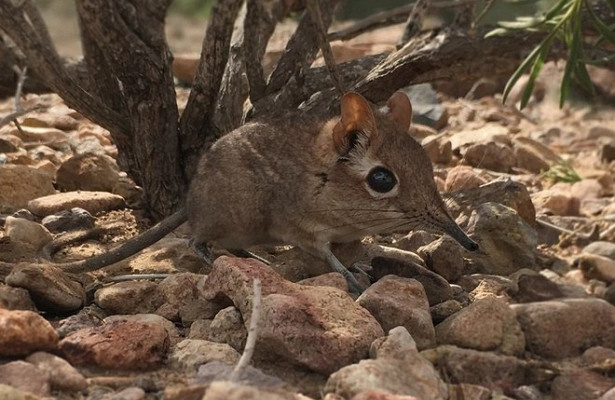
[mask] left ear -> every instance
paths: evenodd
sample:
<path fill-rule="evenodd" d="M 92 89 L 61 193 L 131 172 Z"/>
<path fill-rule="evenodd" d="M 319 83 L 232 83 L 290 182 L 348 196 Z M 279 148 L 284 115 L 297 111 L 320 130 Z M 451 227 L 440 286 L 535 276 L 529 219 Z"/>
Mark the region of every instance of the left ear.
<path fill-rule="evenodd" d="M 397 91 L 388 99 L 387 104 L 389 110 L 387 116 L 393 119 L 396 123 L 402 130 L 407 131 L 410 125 L 412 116 L 412 107 L 409 99 L 407 95 L 401 91 Z"/>

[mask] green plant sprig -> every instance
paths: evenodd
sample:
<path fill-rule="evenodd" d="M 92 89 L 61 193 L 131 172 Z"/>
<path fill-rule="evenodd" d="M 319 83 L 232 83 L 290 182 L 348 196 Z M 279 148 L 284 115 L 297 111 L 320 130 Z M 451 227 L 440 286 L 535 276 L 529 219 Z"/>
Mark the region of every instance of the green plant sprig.
<path fill-rule="evenodd" d="M 584 55 L 584 39 L 581 27 L 584 16 L 588 14 L 600 37 L 594 46 L 606 40 L 615 45 L 615 25 L 608 26 L 594 13 L 590 0 L 560 0 L 542 15 L 518 17 L 516 21 L 504 21 L 499 23 L 500 27 L 489 32 L 486 36 L 501 35 L 520 30 L 536 32 L 541 31 L 546 31 L 547 35 L 529 54 L 510 77 L 504 89 L 503 100 L 505 102 L 514 86 L 525 73 L 529 73 L 529 79 L 522 92 L 520 108 L 524 108 L 528 103 L 534 87 L 535 82 L 550 52 L 552 45 L 557 41 L 562 42 L 566 47 L 568 55 L 560 89 L 560 108 L 563 106 L 569 95 L 571 84 L 573 80 L 589 93 L 595 95 L 595 90 L 585 64 L 597 64 L 608 62 L 613 59 L 615 55 L 607 57 L 597 62 L 588 61 Z M 607 0 L 609 6 L 615 11 L 615 0 Z"/>

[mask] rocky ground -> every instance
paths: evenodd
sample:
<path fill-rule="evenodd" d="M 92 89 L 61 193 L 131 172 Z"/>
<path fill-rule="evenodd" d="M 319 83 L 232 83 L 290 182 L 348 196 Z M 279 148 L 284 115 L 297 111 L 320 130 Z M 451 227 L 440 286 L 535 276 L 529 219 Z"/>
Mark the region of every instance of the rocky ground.
<path fill-rule="evenodd" d="M 210 267 L 189 249 L 186 232 L 181 229 L 135 257 L 81 277 L 70 276 L 44 258 L 60 263 L 98 254 L 152 225 L 142 211 L 142 191 L 117 167 L 109 133 L 67 108 L 56 95 L 28 95 L 23 104 L 43 107 L 20 119 L 21 130 L 11 123 L 0 130 L 0 399 L 34 399 L 48 397 L 64 399 L 295 399 L 360 400 L 615 399 L 615 207 L 614 202 L 615 108 L 607 93 L 590 101 L 578 99 L 560 111 L 557 104 L 558 65 L 548 65 L 534 97 L 523 112 L 502 103 L 497 84 L 487 79 L 476 83 L 463 98 L 452 97 L 453 88 L 440 85 L 436 104 L 413 92 L 417 123 L 410 133 L 422 143 L 435 165 L 436 178 L 457 221 L 482 248 L 478 253 L 467 253 L 451 239 L 422 232 L 372 238 L 334 250 L 345 265 L 359 264 L 370 274 L 369 288 L 358 298 L 348 293 L 346 282 L 323 263 L 291 248 L 256 248 L 258 254 L 272 261 L 271 266 L 222 254 Z M 230 374 L 244 348 L 254 300 L 251 281 L 260 278 L 263 294 L 254 362 L 231 383 Z M 72 232 L 95 227 L 89 240 L 54 250 L 47 245 L 54 238 L 69 238 Z M 607 73 L 595 82 L 608 93 L 615 79 Z M 13 111 L 13 98 L 0 102 L 0 117 Z M 178 97 L 186 99 L 187 91 L 178 87 Z M 151 274 L 145 280 L 127 274 Z"/>

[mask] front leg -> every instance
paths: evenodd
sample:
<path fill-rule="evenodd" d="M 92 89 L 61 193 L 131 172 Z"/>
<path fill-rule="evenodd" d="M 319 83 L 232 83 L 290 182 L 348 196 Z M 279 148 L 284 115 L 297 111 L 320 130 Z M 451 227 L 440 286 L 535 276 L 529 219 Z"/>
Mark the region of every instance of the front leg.
<path fill-rule="evenodd" d="M 327 243 L 316 250 L 320 251 L 319 252 L 325 259 L 333 271 L 337 272 L 343 275 L 347 282 L 349 287 L 350 291 L 354 293 L 361 294 L 365 289 L 356 279 L 354 275 L 342 264 L 332 252 L 330 248 L 330 244 Z"/>

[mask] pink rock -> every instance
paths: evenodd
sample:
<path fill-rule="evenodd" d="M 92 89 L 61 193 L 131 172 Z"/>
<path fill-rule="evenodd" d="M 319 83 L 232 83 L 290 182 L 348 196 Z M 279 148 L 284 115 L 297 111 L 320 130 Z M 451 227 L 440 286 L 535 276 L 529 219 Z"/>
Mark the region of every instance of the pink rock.
<path fill-rule="evenodd" d="M 216 260 L 205 284 L 204 298 L 211 300 L 224 296 L 230 299 L 240 311 L 246 326 L 249 326 L 252 307 L 252 283 L 254 279 L 260 279 L 262 286 L 262 305 L 259 338 L 256 350 L 263 355 L 276 355 L 293 363 L 305 366 L 314 371 L 327 374 L 367 356 L 369 347 L 373 340 L 384 335 L 379 323 L 363 308 L 356 304 L 348 294 L 337 289 L 328 287 L 299 285 L 285 280 L 270 268 L 255 260 L 233 258 L 222 256 Z"/>
<path fill-rule="evenodd" d="M 125 201 L 121 196 L 105 192 L 76 191 L 55 194 L 37 198 L 28 202 L 27 207 L 31 212 L 39 216 L 44 216 L 76 207 L 82 208 L 93 214 L 120 208 L 125 207 Z"/>
<path fill-rule="evenodd" d="M 579 215 L 580 205 L 579 199 L 571 195 L 570 192 L 555 188 L 552 188 L 535 193 L 531 196 L 533 203 L 537 209 L 546 209 L 557 215 L 563 215 L 574 216 Z"/>
<path fill-rule="evenodd" d="M 92 328 L 85 328 L 72 333 L 61 341 L 59 347 L 62 354 L 71 364 L 80 365 L 93 365 L 105 368 L 122 369 L 130 370 L 151 368 L 161 363 L 169 347 L 169 334 L 160 324 L 148 324 L 139 322 L 116 320 L 100 326 Z"/>
<path fill-rule="evenodd" d="M 39 350 L 51 350 L 56 348 L 59 339 L 58 335 L 49 322 L 35 312 L 29 311 L 11 311 L 0 308 L 0 356 L 23 356 Z"/>
<path fill-rule="evenodd" d="M 357 299 L 357 303 L 366 308 L 378 321 L 386 332 L 398 326 L 404 326 L 412 336 L 420 350 L 435 346 L 435 333 L 429 308 L 429 303 L 424 288 L 417 280 L 393 275 L 388 275 L 374 283 Z"/>
<path fill-rule="evenodd" d="M 450 169 L 446 177 L 445 184 L 445 191 L 454 191 L 467 188 L 476 188 L 488 182 L 470 167 L 466 166 L 458 166 Z"/>
<path fill-rule="evenodd" d="M 13 361 L 0 366 L 0 384 L 10 386 L 20 390 L 40 396 L 48 396 L 50 392 L 49 373 L 29 363 L 22 361 Z M 13 399 L 13 397 L 8 397 L 0 396 L 4 399 Z"/>
<path fill-rule="evenodd" d="M 508 355 L 521 355 L 525 348 L 525 341 L 523 333 L 514 313 L 506 302 L 500 298 L 492 296 L 474 301 L 471 305 L 454 314 L 436 326 L 436 335 L 439 344 L 453 344 L 458 346 L 480 350 L 495 350 Z"/>

